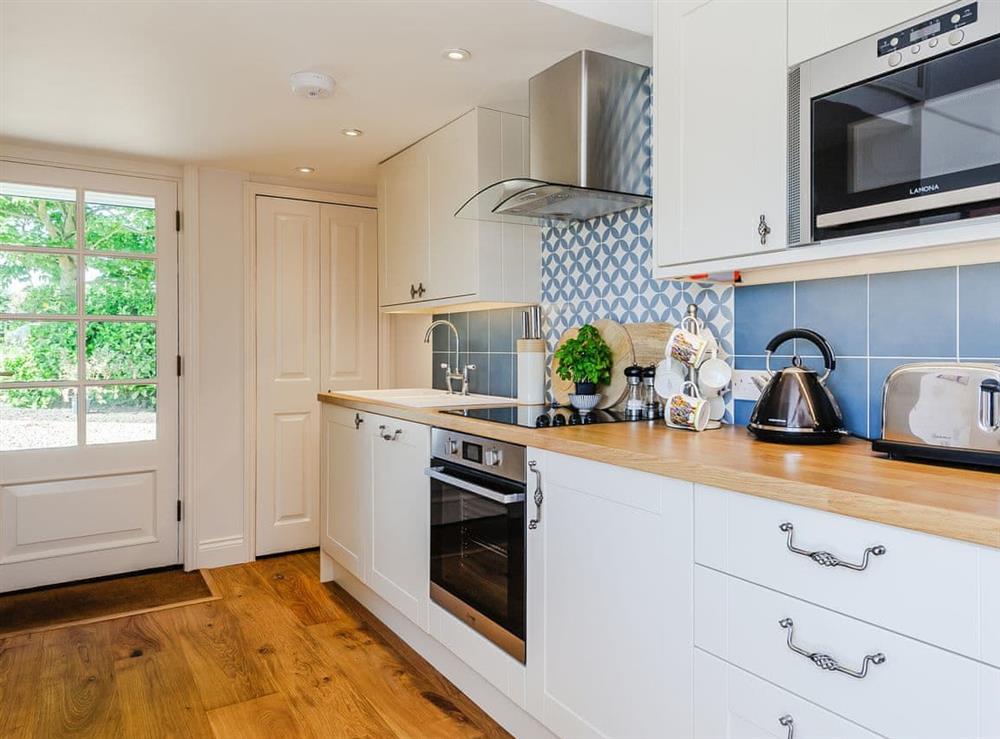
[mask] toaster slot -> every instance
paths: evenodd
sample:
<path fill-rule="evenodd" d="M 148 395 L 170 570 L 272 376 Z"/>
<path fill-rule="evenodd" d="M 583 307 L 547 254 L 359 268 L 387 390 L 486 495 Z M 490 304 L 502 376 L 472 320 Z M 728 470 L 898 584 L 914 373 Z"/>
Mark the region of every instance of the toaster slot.
<path fill-rule="evenodd" d="M 980 386 L 979 409 L 979 426 L 986 431 L 995 431 L 1000 430 L 1000 381 L 992 378 L 983 381 Z"/>

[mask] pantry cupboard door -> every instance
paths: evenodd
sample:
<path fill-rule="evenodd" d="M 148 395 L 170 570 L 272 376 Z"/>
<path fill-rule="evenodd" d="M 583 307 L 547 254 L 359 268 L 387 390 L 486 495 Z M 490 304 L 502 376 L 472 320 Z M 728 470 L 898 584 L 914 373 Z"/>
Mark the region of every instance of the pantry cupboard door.
<path fill-rule="evenodd" d="M 0 162 L 0 592 L 179 563 L 178 525 L 177 227 L 177 187 L 175 182 L 39 166 Z"/>

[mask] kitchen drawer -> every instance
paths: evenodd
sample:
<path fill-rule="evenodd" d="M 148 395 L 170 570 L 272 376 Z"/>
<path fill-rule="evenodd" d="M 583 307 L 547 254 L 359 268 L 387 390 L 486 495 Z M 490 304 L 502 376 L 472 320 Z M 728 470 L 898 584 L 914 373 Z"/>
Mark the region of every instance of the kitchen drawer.
<path fill-rule="evenodd" d="M 697 648 L 694 655 L 694 736 L 698 739 L 754 739 L 758 738 L 793 739 L 877 739 L 877 735 L 849 721 L 731 665 Z"/>
<path fill-rule="evenodd" d="M 980 707 L 995 685 L 991 679 L 996 671 L 974 661 L 903 636 L 701 566 L 695 566 L 695 645 L 733 664 L 875 732 L 890 737 L 924 737 L 928 739 L 978 737 L 986 717 Z M 827 654 L 847 669 L 862 670 L 866 655 L 885 655 L 882 663 L 868 662 L 865 677 L 855 677 L 836 671 L 792 650 L 787 641 L 790 636 L 794 645 L 806 651 Z"/>
<path fill-rule="evenodd" d="M 695 562 L 978 659 L 988 659 L 983 650 L 985 613 L 980 606 L 980 559 L 991 553 L 978 546 L 831 513 L 697 485 L 695 497 Z M 866 569 L 859 571 L 788 550 L 788 534 L 794 547 L 811 552 L 829 553 L 855 566 L 864 562 L 866 548 L 885 547 L 883 555 L 869 554 Z M 793 525 L 792 532 L 780 530 L 785 523 Z M 1000 643 L 995 648 L 994 659 L 1000 658 Z"/>

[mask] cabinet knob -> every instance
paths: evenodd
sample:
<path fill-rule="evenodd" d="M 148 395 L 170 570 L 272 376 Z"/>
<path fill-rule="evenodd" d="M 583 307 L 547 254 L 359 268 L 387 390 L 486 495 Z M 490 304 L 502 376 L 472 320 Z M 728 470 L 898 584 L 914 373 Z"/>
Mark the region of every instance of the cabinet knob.
<path fill-rule="evenodd" d="M 422 297 L 426 290 L 423 285 L 421 281 L 418 286 L 417 293 L 418 296 Z"/>
<path fill-rule="evenodd" d="M 365 420 L 356 412 L 354 420 L 355 429 L 358 430 L 360 426 Z"/>
<path fill-rule="evenodd" d="M 411 283 L 410 288 L 410 294 L 411 300 L 415 298 L 418 292 L 416 287 Z"/>
<path fill-rule="evenodd" d="M 760 237 L 760 245 L 766 245 L 768 235 L 771 233 L 771 229 L 767 223 L 765 214 L 761 214 L 757 230 Z"/>

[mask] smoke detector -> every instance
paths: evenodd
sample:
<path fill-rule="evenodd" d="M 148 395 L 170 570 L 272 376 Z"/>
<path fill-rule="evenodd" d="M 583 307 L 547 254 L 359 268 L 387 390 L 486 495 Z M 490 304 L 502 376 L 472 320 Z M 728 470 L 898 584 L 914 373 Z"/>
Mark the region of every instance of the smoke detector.
<path fill-rule="evenodd" d="M 318 72 L 300 71 L 290 75 L 290 81 L 292 92 L 298 96 L 310 99 L 320 99 L 328 97 L 332 94 L 335 86 L 335 81 L 331 76 Z"/>

